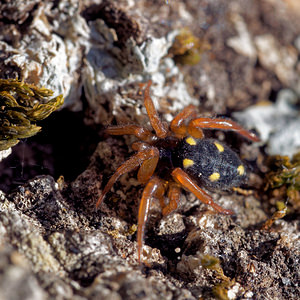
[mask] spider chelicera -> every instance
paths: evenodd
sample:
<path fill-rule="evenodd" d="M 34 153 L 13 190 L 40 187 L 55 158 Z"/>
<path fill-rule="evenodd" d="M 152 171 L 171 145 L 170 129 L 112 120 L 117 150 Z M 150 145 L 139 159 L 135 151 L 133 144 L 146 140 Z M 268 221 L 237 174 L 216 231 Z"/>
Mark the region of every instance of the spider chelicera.
<path fill-rule="evenodd" d="M 112 176 L 104 188 L 96 204 L 97 209 L 101 204 L 106 195 L 120 176 L 139 167 L 137 178 L 140 184 L 146 184 L 139 204 L 137 237 L 138 249 L 138 261 L 140 262 L 144 238 L 145 225 L 150 209 L 151 200 L 155 198 L 159 200 L 164 217 L 177 209 L 180 201 L 180 192 L 181 188 L 191 192 L 204 203 L 209 205 L 219 213 L 230 215 L 234 213 L 230 210 L 224 209 L 213 201 L 211 196 L 204 191 L 199 185 L 211 189 L 224 190 L 241 185 L 246 180 L 246 168 L 236 153 L 227 146 L 216 140 L 205 138 L 202 129 L 210 129 L 231 130 L 254 142 L 260 141 L 256 135 L 246 130 L 230 119 L 216 118 L 196 118 L 196 109 L 193 105 L 189 105 L 172 120 L 169 126 L 160 120 L 149 92 L 152 83 L 149 79 L 144 94 L 144 104 L 154 132 L 142 126 L 132 124 L 128 125 L 111 126 L 106 129 L 107 133 L 113 135 L 135 135 L 139 141 L 132 143 L 132 149 L 137 152 L 121 165 Z M 165 194 L 167 190 L 169 202 L 165 203 Z"/>

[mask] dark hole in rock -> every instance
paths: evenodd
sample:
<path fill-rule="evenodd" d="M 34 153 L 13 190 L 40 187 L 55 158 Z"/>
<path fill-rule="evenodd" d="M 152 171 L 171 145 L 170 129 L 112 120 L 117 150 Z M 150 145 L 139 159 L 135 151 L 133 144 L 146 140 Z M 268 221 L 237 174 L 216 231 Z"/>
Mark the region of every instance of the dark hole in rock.
<path fill-rule="evenodd" d="M 43 128 L 37 135 L 29 139 L 23 140 L 12 149 L 12 154 L 0 163 L 0 189 L 7 193 L 11 191 L 19 185 L 38 175 L 52 175 L 56 180 L 59 176 L 63 175 L 66 181 L 72 181 L 88 166 L 90 157 L 95 149 L 99 140 L 97 131 L 86 126 L 83 121 L 83 114 L 63 110 L 54 114 L 38 124 Z"/>

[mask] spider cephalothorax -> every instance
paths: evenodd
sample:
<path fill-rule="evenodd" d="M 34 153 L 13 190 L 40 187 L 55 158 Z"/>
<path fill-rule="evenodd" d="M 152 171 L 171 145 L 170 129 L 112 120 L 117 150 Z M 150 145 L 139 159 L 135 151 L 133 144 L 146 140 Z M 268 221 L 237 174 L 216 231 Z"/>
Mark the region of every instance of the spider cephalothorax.
<path fill-rule="evenodd" d="M 151 81 L 149 81 L 146 87 L 144 95 L 144 102 L 151 125 L 155 133 L 144 127 L 137 125 L 121 125 L 106 128 L 106 132 L 112 135 L 134 135 L 140 140 L 132 144 L 132 149 L 137 152 L 121 165 L 112 176 L 104 188 L 95 207 L 99 207 L 107 193 L 120 176 L 139 167 L 137 177 L 138 181 L 145 186 L 139 206 L 137 239 L 138 243 L 138 258 L 140 262 L 145 224 L 148 216 L 151 200 L 154 198 L 158 199 L 162 208 L 162 215 L 167 215 L 176 209 L 180 200 L 180 189 L 183 188 L 191 192 L 204 203 L 214 208 L 217 212 L 225 214 L 234 214 L 231 210 L 224 209 L 212 200 L 212 197 L 199 187 L 199 185 L 209 188 L 223 190 L 239 185 L 245 181 L 246 175 L 245 166 L 235 152 L 225 145 L 216 140 L 204 138 L 203 129 L 217 129 L 234 131 L 248 139 L 255 142 L 260 140 L 252 133 L 247 131 L 230 119 L 216 118 L 196 118 L 196 108 L 190 104 L 172 120 L 168 128 L 160 119 L 152 101 L 149 92 Z M 166 205 L 164 197 L 166 190 L 169 200 Z"/>

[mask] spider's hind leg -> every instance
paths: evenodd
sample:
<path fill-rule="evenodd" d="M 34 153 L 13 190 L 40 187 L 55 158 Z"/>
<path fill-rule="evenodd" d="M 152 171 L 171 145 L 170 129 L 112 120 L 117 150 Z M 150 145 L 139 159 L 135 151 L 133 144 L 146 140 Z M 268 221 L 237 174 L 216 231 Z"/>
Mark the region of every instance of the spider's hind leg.
<path fill-rule="evenodd" d="M 197 133 L 202 129 L 213 129 L 228 130 L 237 132 L 237 133 L 246 138 L 254 142 L 259 142 L 260 140 L 255 134 L 248 131 L 232 120 L 228 119 L 218 118 L 199 118 L 191 120 L 188 126 L 188 130 L 189 134 L 197 138 Z"/>
<path fill-rule="evenodd" d="M 234 214 L 233 211 L 226 209 L 223 208 L 213 201 L 211 196 L 210 196 L 195 183 L 189 176 L 189 175 L 179 168 L 177 168 L 173 170 L 172 174 L 171 174 L 175 181 L 177 182 L 183 187 L 187 190 L 193 193 L 199 200 L 208 205 L 209 205 L 218 212 L 223 214 L 230 215 Z"/>

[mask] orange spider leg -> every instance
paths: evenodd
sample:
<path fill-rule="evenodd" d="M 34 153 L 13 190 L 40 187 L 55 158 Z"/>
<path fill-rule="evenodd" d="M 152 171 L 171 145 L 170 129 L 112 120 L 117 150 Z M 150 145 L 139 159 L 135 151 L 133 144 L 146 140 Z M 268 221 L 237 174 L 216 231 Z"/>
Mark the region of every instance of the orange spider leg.
<path fill-rule="evenodd" d="M 197 138 L 202 138 L 197 136 L 199 128 L 200 129 L 218 129 L 235 131 L 239 134 L 252 141 L 256 142 L 260 141 L 258 137 L 255 134 L 248 131 L 241 127 L 240 125 L 233 121 L 228 119 L 216 118 L 215 119 L 209 118 L 196 118 L 198 119 L 191 120 L 188 126 L 188 130 L 189 134 Z"/>
<path fill-rule="evenodd" d="M 143 162 L 141 165 L 137 175 L 137 178 L 140 183 L 146 183 L 150 178 L 153 174 L 157 166 L 157 165 L 159 158 L 159 151 L 158 149 L 153 147 L 152 149 L 153 153 L 153 156 L 152 156 Z"/>
<path fill-rule="evenodd" d="M 131 148 L 135 151 L 139 152 L 149 148 L 149 144 L 141 141 L 136 141 L 138 142 L 134 142 L 131 146 Z"/>
<path fill-rule="evenodd" d="M 153 102 L 150 96 L 150 87 L 153 81 L 149 80 L 145 89 L 144 94 L 144 104 L 146 108 L 150 121 L 151 125 L 155 131 L 157 136 L 160 138 L 164 138 L 168 135 L 168 131 L 161 120 L 160 119 L 156 110 Z"/>
<path fill-rule="evenodd" d="M 213 202 L 212 198 L 193 181 L 183 170 L 179 168 L 175 168 L 172 172 L 171 175 L 173 176 L 174 180 L 180 184 L 186 189 L 191 192 L 200 200 L 204 203 L 209 205 L 214 208 L 217 212 L 228 215 L 232 215 L 234 213 L 230 210 L 228 210 L 223 208 L 214 202 Z"/>
<path fill-rule="evenodd" d="M 134 155 L 122 164 L 116 171 L 109 180 L 105 187 L 104 188 L 96 204 L 96 209 L 100 206 L 104 199 L 105 195 L 109 192 L 113 185 L 118 179 L 120 176 L 124 174 L 133 170 L 142 164 L 142 163 L 155 155 L 155 151 L 152 149 L 157 149 L 155 148 L 149 148 Z"/>
<path fill-rule="evenodd" d="M 187 125 L 185 124 L 185 120 L 188 118 L 195 118 L 196 116 L 196 107 L 192 105 L 190 105 L 185 108 L 176 116 L 174 118 L 171 122 L 170 125 L 170 129 L 174 134 L 175 132 L 176 137 L 181 138 L 185 137 L 187 134 Z"/>
<path fill-rule="evenodd" d="M 124 125 L 112 126 L 105 129 L 105 132 L 111 135 L 133 135 L 135 136 L 139 139 L 146 142 L 152 142 L 156 140 L 157 139 L 155 135 L 149 130 L 143 127 L 137 125 L 131 124 L 127 124 L 129 125 Z"/>
<path fill-rule="evenodd" d="M 136 151 L 143 151 L 147 149 L 152 149 L 153 153 L 153 156 L 143 162 L 139 169 L 137 177 L 139 182 L 142 183 L 146 183 L 150 178 L 153 174 L 156 168 L 159 158 L 159 151 L 156 147 L 152 147 L 147 144 L 148 143 L 138 142 L 134 142 L 132 145 L 132 149 Z"/>
<path fill-rule="evenodd" d="M 143 243 L 145 227 L 149 212 L 152 198 L 155 198 L 160 199 L 163 197 L 164 193 L 164 182 L 157 177 L 154 177 L 150 179 L 150 180 L 147 184 L 143 192 L 139 207 L 138 218 L 138 229 L 137 233 L 138 253 L 138 262 L 140 262 L 141 256 L 141 252 L 143 247 Z"/>
<path fill-rule="evenodd" d="M 173 182 L 171 184 L 170 182 L 168 194 L 169 202 L 167 206 L 162 207 L 162 212 L 163 216 L 165 216 L 176 210 L 180 201 L 180 197 L 181 191 L 180 187 L 177 183 Z"/>

